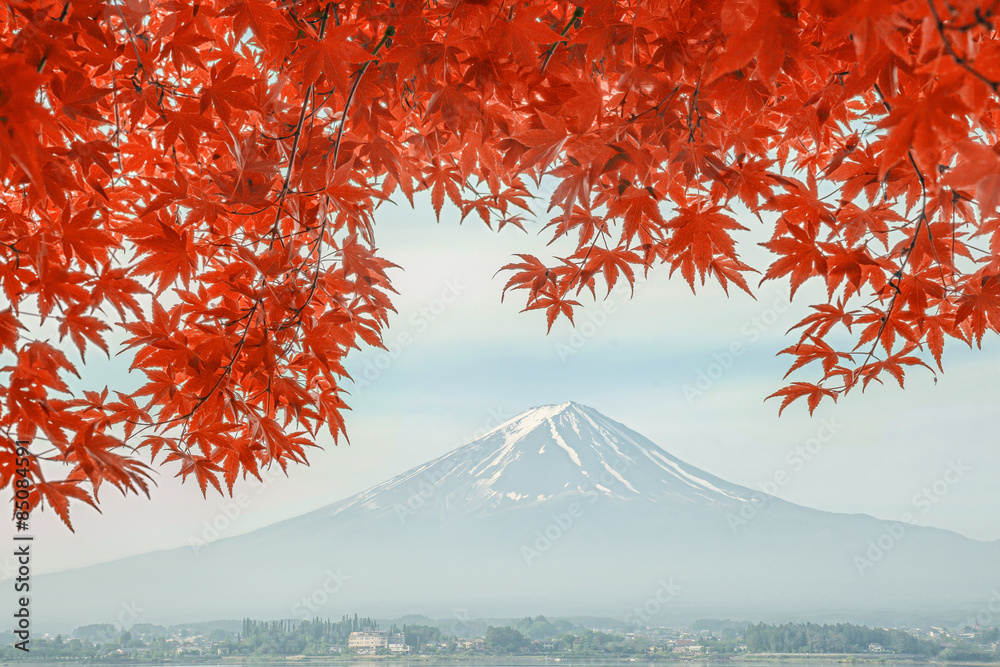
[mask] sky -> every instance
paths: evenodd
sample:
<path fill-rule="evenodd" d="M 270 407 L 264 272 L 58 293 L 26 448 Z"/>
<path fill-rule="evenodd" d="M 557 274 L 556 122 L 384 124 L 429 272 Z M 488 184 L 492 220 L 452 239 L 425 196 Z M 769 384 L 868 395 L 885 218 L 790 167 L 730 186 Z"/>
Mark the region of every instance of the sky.
<path fill-rule="evenodd" d="M 388 350 L 366 349 L 348 356 L 347 368 L 355 378 L 345 419 L 351 444 L 321 438 L 308 466 L 266 474 L 264 482 L 239 482 L 234 497 L 202 496 L 194 482 L 181 485 L 168 467 L 159 471 L 151 500 L 102 491 L 100 512 L 76 504 L 73 534 L 48 511 L 32 514 L 35 573 L 72 568 L 155 550 L 187 546 L 235 535 L 336 502 L 459 446 L 531 407 L 574 400 L 589 406 L 641 433 L 676 456 L 719 477 L 806 506 L 834 512 L 865 513 L 890 521 L 911 514 L 915 523 L 948 529 L 978 540 L 1000 540 L 1000 382 L 1000 342 L 986 337 L 981 351 L 948 341 L 943 375 L 919 368 L 908 370 L 905 387 L 873 385 L 833 403 L 824 403 L 811 418 L 800 402 L 778 415 L 779 402 L 764 398 L 781 387 L 788 362 L 775 354 L 795 341 L 785 332 L 824 294 L 821 286 L 807 285 L 790 305 L 786 283 L 767 283 L 755 290 L 757 300 L 738 292 L 728 296 L 714 283 L 692 292 L 682 279 L 660 266 L 638 282 L 633 297 L 626 287 L 584 302 L 575 328 L 560 320 L 547 336 L 542 312 L 520 312 L 525 298 L 514 292 L 500 302 L 506 274 L 496 272 L 517 252 L 533 252 L 546 259 L 564 250 L 535 224 L 526 233 L 509 227 L 498 233 L 445 207 L 439 223 L 425 200 L 416 207 L 385 205 L 377 214 L 376 235 L 382 255 L 402 267 L 392 273 L 399 294 L 385 339 Z M 128 386 L 123 356 L 106 362 L 89 356 L 83 379 L 99 389 L 109 378 Z M 755 245 L 764 227 L 751 217 L 739 248 L 751 265 L 766 266 L 767 252 Z M 11 564 L 0 559 L 0 573 L 5 579 Z"/>

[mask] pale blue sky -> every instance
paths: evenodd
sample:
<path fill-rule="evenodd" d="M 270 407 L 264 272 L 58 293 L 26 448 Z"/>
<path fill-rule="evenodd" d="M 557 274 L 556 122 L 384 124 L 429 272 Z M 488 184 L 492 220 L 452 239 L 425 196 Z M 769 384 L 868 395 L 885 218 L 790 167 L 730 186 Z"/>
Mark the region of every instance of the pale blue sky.
<path fill-rule="evenodd" d="M 416 211 L 388 206 L 379 211 L 377 234 L 383 255 L 405 269 L 395 273 L 398 311 L 386 336 L 394 355 L 367 349 L 348 358 L 348 370 L 368 383 L 354 389 L 347 420 L 351 444 L 313 452 L 311 468 L 291 469 L 291 476 L 242 486 L 243 507 L 214 495 L 203 501 L 195 484 L 181 486 L 169 476 L 161 477 L 152 501 L 103 494 L 102 514 L 78 505 L 73 515 L 78 534 L 72 536 L 47 512 L 32 517 L 38 541 L 37 571 L 63 569 L 213 537 L 212 521 L 230 536 L 334 502 L 454 448 L 484 430 L 533 406 L 575 399 L 640 432 L 680 458 L 728 480 L 757 489 L 777 475 L 784 483 L 769 489 L 788 501 L 831 511 L 863 512 L 894 521 L 908 511 L 922 524 L 948 528 L 977 539 L 1000 540 L 1000 440 L 995 431 L 1000 419 L 1000 346 L 994 336 L 986 339 L 984 350 L 971 352 L 955 341 L 946 347 L 946 372 L 935 385 L 928 370 L 910 370 L 905 391 L 895 386 L 873 387 L 821 408 L 812 419 L 799 404 L 777 417 L 778 402 L 762 400 L 780 386 L 787 362 L 774 354 L 792 342 L 783 332 L 800 318 L 809 302 L 807 289 L 786 309 L 787 286 L 769 283 L 758 289 L 758 302 L 739 292 L 728 298 L 712 283 L 693 296 L 679 276 L 668 282 L 666 269 L 656 269 L 631 300 L 623 289 L 581 312 L 578 333 L 561 321 L 547 337 L 542 313 L 519 313 L 524 299 L 516 292 L 499 302 L 506 275 L 493 275 L 518 250 L 546 254 L 545 238 L 507 228 L 499 235 L 472 218 L 460 227 L 449 209 L 438 225 L 426 205 Z M 970 470 L 926 511 L 914 498 L 958 460 Z M 745 350 L 701 396 L 685 396 L 684 385 L 693 385 L 736 342 Z M 794 451 L 817 435 L 824 419 L 833 421 L 837 434 L 807 461 Z M 755 230 L 746 236 L 745 253 L 760 266 L 765 257 Z M 108 376 L 107 367 L 94 363 L 87 372 L 94 382 Z"/>

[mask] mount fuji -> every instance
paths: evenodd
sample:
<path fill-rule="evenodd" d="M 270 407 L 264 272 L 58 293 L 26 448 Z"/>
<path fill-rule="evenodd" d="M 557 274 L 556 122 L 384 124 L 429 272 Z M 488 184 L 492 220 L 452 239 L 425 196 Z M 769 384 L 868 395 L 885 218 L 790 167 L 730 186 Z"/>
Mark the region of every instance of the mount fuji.
<path fill-rule="evenodd" d="M 124 605 L 143 610 L 142 620 L 172 622 L 225 617 L 290 618 L 334 617 L 353 611 L 386 617 L 417 613 L 448 616 L 605 615 L 639 626 L 710 616 L 871 620 L 958 619 L 976 611 L 988 596 L 1000 558 L 1000 542 L 984 543 L 948 531 L 809 509 L 723 480 L 682 461 L 634 431 L 591 408 L 573 402 L 530 409 L 474 441 L 345 500 L 257 530 L 202 545 L 152 553 L 38 578 L 35 603 L 52 624 L 115 622 Z"/>

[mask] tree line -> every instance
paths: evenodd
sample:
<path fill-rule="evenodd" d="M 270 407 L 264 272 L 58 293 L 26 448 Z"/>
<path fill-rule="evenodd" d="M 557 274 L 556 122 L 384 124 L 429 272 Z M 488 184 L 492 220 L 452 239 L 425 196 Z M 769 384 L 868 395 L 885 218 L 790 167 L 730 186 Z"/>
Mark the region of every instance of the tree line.
<path fill-rule="evenodd" d="M 902 630 L 876 628 L 840 623 L 835 625 L 799 624 L 768 625 L 763 623 L 748 626 L 743 634 L 748 653 L 867 653 L 871 644 L 878 644 L 887 652 L 911 655 L 936 656 L 942 648 L 933 642 L 916 638 Z"/>

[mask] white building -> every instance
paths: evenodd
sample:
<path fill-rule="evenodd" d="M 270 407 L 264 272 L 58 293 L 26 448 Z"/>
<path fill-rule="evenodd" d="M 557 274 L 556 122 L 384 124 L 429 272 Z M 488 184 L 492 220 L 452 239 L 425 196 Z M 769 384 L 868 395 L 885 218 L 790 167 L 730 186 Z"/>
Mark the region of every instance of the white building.
<path fill-rule="evenodd" d="M 360 654 L 374 653 L 378 649 L 384 649 L 388 648 L 389 638 L 389 633 L 385 631 L 361 631 L 351 633 L 348 638 L 348 649 Z"/>
<path fill-rule="evenodd" d="M 405 642 L 405 635 L 401 633 L 392 633 L 376 630 L 370 631 L 352 632 L 348 638 L 348 649 L 358 654 L 373 654 L 380 649 L 387 649 L 393 653 L 409 653 L 409 648 Z"/>
<path fill-rule="evenodd" d="M 391 653 L 409 653 L 411 648 L 405 644 L 405 635 L 402 633 L 393 633 L 389 635 L 388 640 L 387 647 Z"/>

